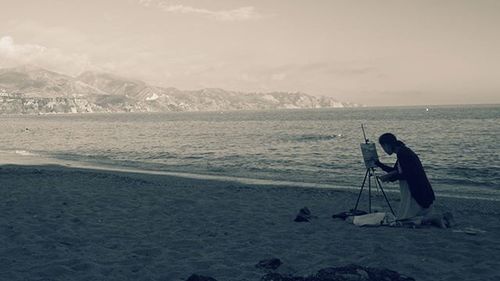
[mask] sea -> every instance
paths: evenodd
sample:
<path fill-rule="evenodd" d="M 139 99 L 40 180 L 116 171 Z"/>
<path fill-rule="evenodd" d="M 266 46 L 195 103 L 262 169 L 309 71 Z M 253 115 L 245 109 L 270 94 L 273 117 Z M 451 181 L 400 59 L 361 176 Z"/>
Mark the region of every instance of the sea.
<path fill-rule="evenodd" d="M 382 133 L 391 132 L 418 154 L 437 195 L 449 196 L 500 199 L 500 105 L 465 105 L 461 106 L 369 107 L 359 108 L 306 109 L 258 111 L 143 113 L 56 114 L 40 115 L 0 115 L 0 151 L 78 162 L 99 166 L 130 168 L 146 171 L 160 171 L 230 179 L 245 179 L 307 187 L 360 189 L 366 170 L 359 146 L 366 139 L 376 143 L 380 161 L 392 165 L 397 158 L 385 154 L 376 141 Z M 383 187 L 389 191 L 398 189 L 397 184 L 389 183 Z M 366 129 L 364 136 L 361 125 Z"/>

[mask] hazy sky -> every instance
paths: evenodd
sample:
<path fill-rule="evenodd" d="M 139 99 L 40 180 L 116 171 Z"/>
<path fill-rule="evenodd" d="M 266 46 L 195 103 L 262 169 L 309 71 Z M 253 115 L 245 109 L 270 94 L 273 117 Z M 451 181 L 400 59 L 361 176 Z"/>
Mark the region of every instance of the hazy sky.
<path fill-rule="evenodd" d="M 157 85 L 189 89 L 213 87 L 242 91 L 300 91 L 315 95 L 333 96 L 340 100 L 375 105 L 455 104 L 468 103 L 500 103 L 500 1 L 492 0 L 412 1 L 257 0 L 4 0 L 0 0 L 1 21 L 0 28 L 0 67 L 30 63 L 75 76 L 84 70 L 100 70 L 141 79 Z"/>

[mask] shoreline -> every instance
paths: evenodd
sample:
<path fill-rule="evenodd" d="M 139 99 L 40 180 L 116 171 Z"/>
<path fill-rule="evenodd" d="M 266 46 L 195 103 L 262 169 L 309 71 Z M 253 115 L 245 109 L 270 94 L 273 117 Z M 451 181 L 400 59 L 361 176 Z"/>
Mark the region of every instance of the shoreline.
<path fill-rule="evenodd" d="M 241 184 L 260 186 L 289 187 L 312 189 L 326 189 L 352 191 L 357 192 L 360 190 L 360 186 L 350 186 L 330 184 L 264 179 L 221 175 L 170 171 L 150 170 L 133 167 L 83 162 L 44 157 L 27 151 L 4 151 L 0 150 L 0 166 L 5 165 L 22 165 L 26 166 L 37 165 L 52 165 L 59 166 L 63 168 L 74 168 L 90 170 L 129 173 L 134 173 L 148 175 L 170 176 L 189 179 L 210 180 L 225 182 L 233 182 Z M 470 200 L 480 200 L 500 202 L 500 191 L 488 189 L 482 189 L 483 194 L 476 196 L 464 194 L 452 194 L 453 190 L 443 192 L 435 189 L 436 197 L 441 198 L 450 198 Z M 399 189 L 386 188 L 383 190 L 387 193 L 399 194 Z"/>
<path fill-rule="evenodd" d="M 353 263 L 364 266 L 388 268 L 419 280 L 498 280 L 500 262 L 491 258 L 500 255 L 499 202 L 452 198 L 438 198 L 435 207 L 441 211 L 451 211 L 459 225 L 451 229 L 425 228 L 417 229 L 385 227 L 361 228 L 343 221 L 331 219 L 331 215 L 351 209 L 357 196 L 357 191 L 312 188 L 282 187 L 170 176 L 50 165 L 0 165 L 0 224 L 5 230 L 0 233 L 5 245 L 0 251 L 0 279 L 11 280 L 143 280 L 161 280 L 178 281 L 185 280 L 194 273 L 212 277 L 220 281 L 244 281 L 258 280 L 266 273 L 254 266 L 261 260 L 276 257 L 284 261 L 278 272 L 304 276 L 326 267 L 342 266 Z M 306 224 L 292 221 L 300 208 L 308 207 L 316 218 Z M 471 235 L 458 231 L 471 227 L 484 231 Z M 389 197 L 393 207 L 397 202 L 397 194 L 390 193 Z M 365 210 L 366 198 L 361 198 L 361 208 Z"/>

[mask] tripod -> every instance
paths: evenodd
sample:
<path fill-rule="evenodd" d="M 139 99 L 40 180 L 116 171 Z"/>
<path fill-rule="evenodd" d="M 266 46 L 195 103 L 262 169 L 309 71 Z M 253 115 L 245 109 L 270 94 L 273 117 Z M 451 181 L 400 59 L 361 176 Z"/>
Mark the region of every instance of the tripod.
<path fill-rule="evenodd" d="M 367 168 L 366 171 L 362 185 L 357 199 L 356 204 L 353 210 L 353 213 L 356 213 L 357 209 L 365 184 L 368 178 L 368 199 L 369 213 L 371 213 L 371 185 L 372 177 L 375 177 L 375 181 L 377 186 L 379 187 L 382 192 L 386 202 L 390 209 L 392 214 L 395 215 L 395 214 L 383 189 L 379 178 L 375 175 L 375 171 L 374 168 Z"/>
<path fill-rule="evenodd" d="M 366 137 L 366 136 L 363 124 L 361 124 L 364 140 L 365 142 L 360 145 L 364 160 L 365 161 L 366 171 L 362 185 L 354 208 L 352 213 L 356 214 L 357 208 L 365 185 L 368 178 L 368 199 L 369 213 L 371 213 L 371 187 L 372 177 L 375 177 L 375 182 L 382 192 L 385 199 L 393 215 L 395 215 L 393 210 L 385 193 L 383 189 L 379 178 L 375 174 L 375 166 L 374 161 L 378 159 L 376 151 L 375 144 L 370 142 Z"/>

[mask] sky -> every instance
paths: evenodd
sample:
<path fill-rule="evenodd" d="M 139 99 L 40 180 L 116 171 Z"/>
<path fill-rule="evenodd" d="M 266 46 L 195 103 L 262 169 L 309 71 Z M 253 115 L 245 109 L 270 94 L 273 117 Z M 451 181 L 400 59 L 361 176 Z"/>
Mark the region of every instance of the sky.
<path fill-rule="evenodd" d="M 302 92 L 317 96 L 330 96 L 339 100 L 375 106 L 460 104 L 500 104 L 500 1 L 492 0 L 414 0 L 391 1 L 387 0 L 342 1 L 330 0 L 49 0 L 0 0 L 2 23 L 0 27 L 0 68 L 30 64 L 75 76 L 84 71 L 101 71 L 143 80 L 154 85 L 185 89 L 218 88 L 247 92 L 266 92 L 277 91 Z"/>

